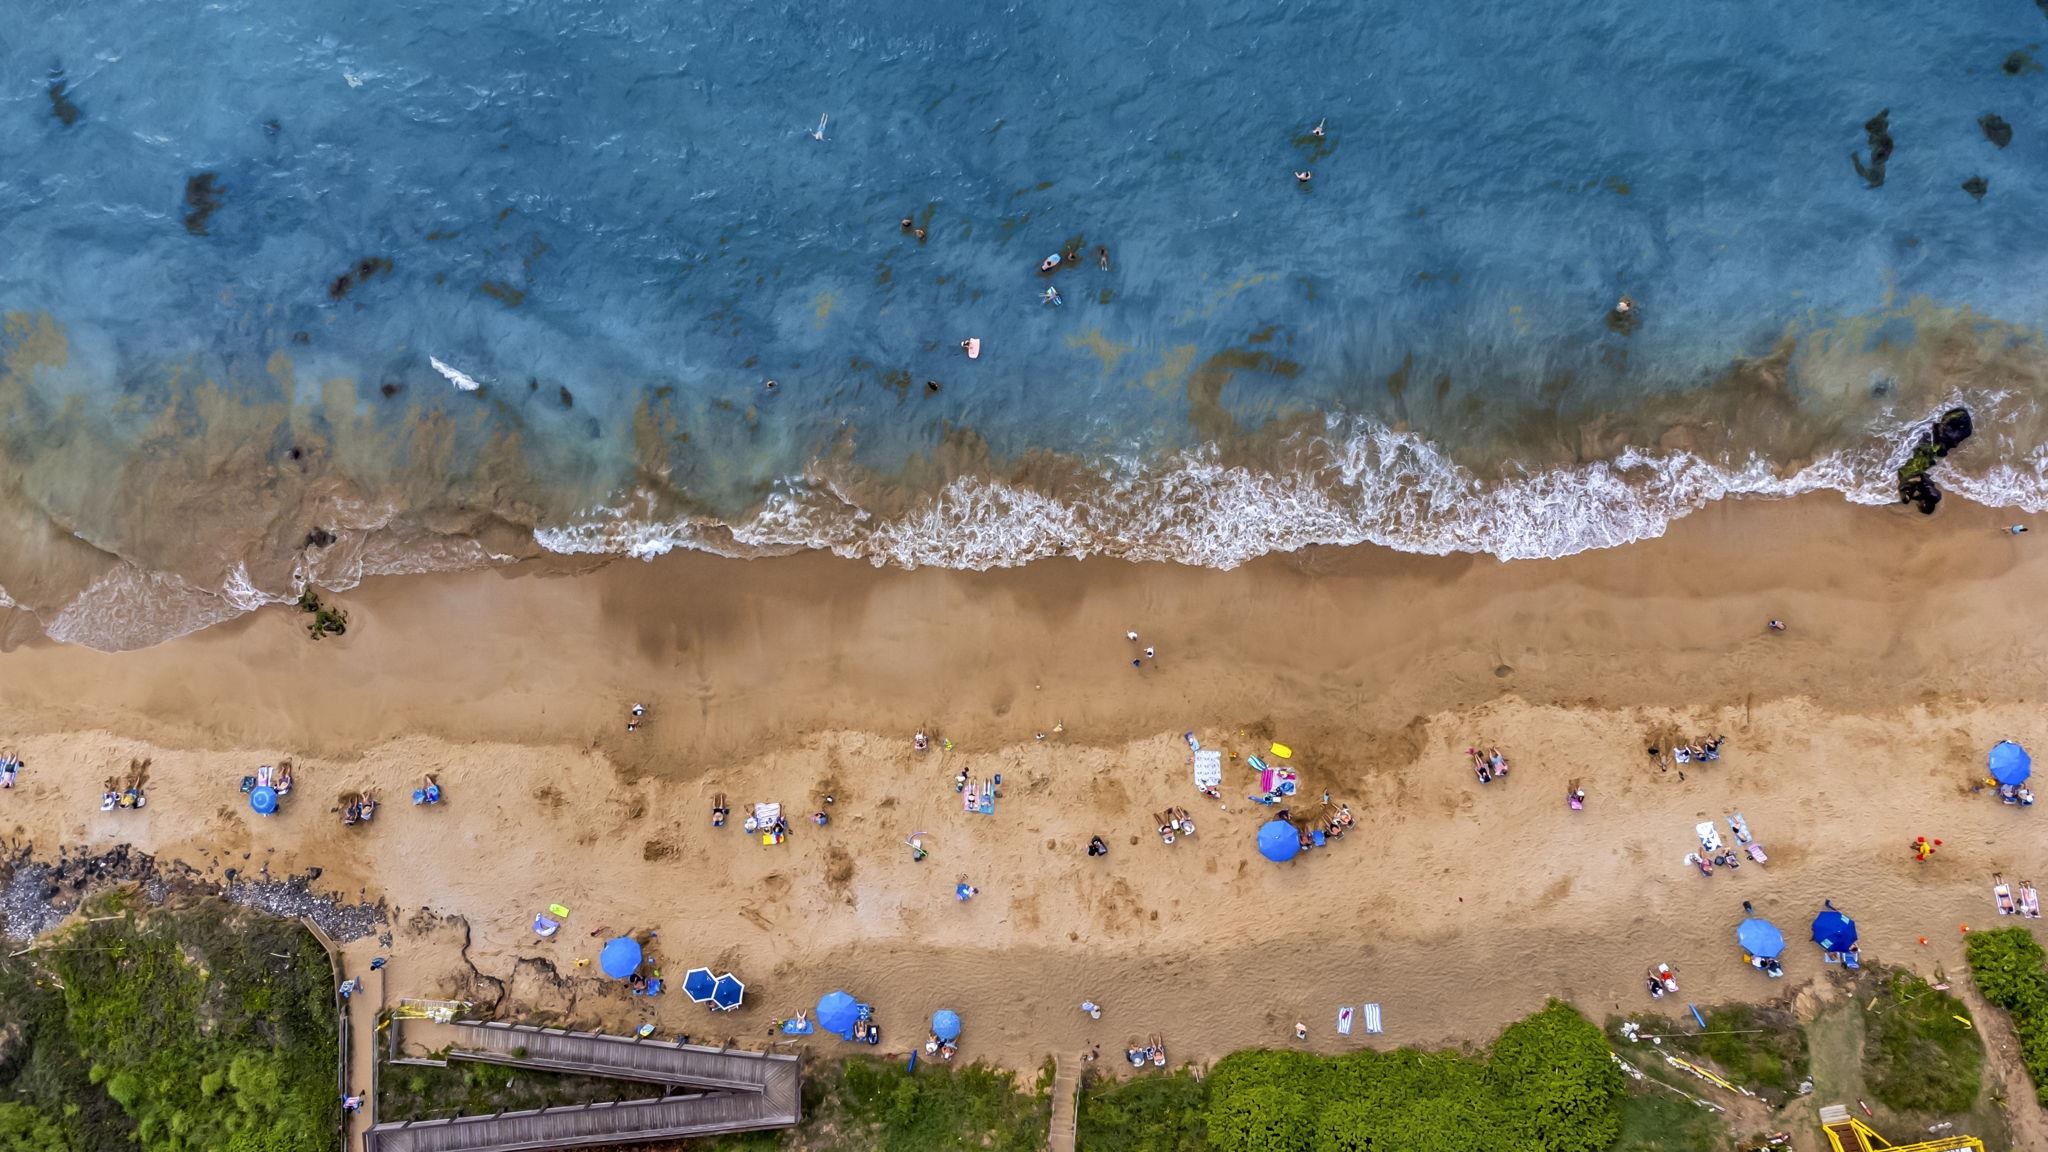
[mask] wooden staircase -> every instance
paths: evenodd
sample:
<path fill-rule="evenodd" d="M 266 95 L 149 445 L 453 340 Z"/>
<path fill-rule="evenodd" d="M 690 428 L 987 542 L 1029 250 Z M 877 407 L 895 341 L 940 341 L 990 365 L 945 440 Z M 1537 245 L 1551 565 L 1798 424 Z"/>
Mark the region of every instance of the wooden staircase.
<path fill-rule="evenodd" d="M 1051 1152 L 1075 1152 L 1079 1078 L 1074 1058 L 1062 1060 L 1055 1057 L 1055 1075 L 1051 1090 L 1052 1107 L 1048 1147 Z"/>

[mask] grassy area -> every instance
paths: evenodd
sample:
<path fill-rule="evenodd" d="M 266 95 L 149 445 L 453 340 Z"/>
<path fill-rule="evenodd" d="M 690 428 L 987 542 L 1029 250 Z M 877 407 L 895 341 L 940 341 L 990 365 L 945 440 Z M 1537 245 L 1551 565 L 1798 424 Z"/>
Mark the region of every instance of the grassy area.
<path fill-rule="evenodd" d="M 921 1062 L 917 1073 L 909 1073 L 902 1062 L 853 1057 L 836 1064 L 809 1062 L 805 1068 L 805 1118 L 796 1130 L 719 1138 L 686 1144 L 687 1152 L 934 1152 L 974 1149 L 989 1152 L 1041 1152 L 1049 1123 L 1049 1102 L 1043 1092 L 1020 1086 L 1010 1074 L 978 1065 L 954 1067 Z"/>
<path fill-rule="evenodd" d="M 1704 1010 L 1707 1027 L 1703 1033 L 1688 1019 L 1677 1022 L 1660 1016 L 1642 1015 L 1628 1018 L 1646 1033 L 1663 1037 L 1663 1049 L 1687 1058 L 1703 1058 L 1731 1082 L 1750 1088 L 1776 1107 L 1797 1094 L 1798 1086 L 1808 1073 L 1809 1057 L 1806 1035 L 1789 1012 L 1779 1009 L 1737 1004 Z M 1642 1053 L 1643 1048 L 1620 1038 L 1622 1019 L 1610 1020 L 1609 1034 L 1618 1051 Z"/>
<path fill-rule="evenodd" d="M 330 966 L 319 944 L 296 923 L 267 918 L 212 901 L 180 911 L 134 909 L 120 892 L 93 901 L 84 920 L 62 931 L 31 954 L 0 960 L 0 1135 L 6 1149 L 64 1152 L 133 1147 L 149 1152 L 288 1152 L 331 1145 L 337 1140 L 336 1029 Z"/>
<path fill-rule="evenodd" d="M 644 1099 L 663 1095 L 658 1086 L 607 1079 L 553 1074 L 458 1060 L 445 1067 L 385 1064 L 380 1071 L 378 1111 L 379 1120 L 415 1120 L 596 1102 Z"/>
<path fill-rule="evenodd" d="M 1206 1119 L 1208 1100 L 1207 1082 L 1184 1070 L 1167 1076 L 1143 1076 L 1127 1080 L 1092 1079 L 1083 1086 L 1077 1118 L 1077 1146 L 1090 1152 L 1204 1152 L 1208 1149 Z"/>
<path fill-rule="evenodd" d="M 1651 1085 L 1636 1085 L 1622 1101 L 1620 1135 L 1609 1152 L 1717 1152 L 1729 1146 L 1728 1131 L 1717 1114 Z"/>
<path fill-rule="evenodd" d="M 1962 1002 L 1908 972 L 1891 973 L 1875 997 L 1865 1000 L 1864 1078 L 1873 1095 L 1893 1112 L 1951 1114 L 1969 1111 L 1979 1093 L 1983 1048 L 1975 1031 L 1964 1021 L 1968 1012 Z"/>

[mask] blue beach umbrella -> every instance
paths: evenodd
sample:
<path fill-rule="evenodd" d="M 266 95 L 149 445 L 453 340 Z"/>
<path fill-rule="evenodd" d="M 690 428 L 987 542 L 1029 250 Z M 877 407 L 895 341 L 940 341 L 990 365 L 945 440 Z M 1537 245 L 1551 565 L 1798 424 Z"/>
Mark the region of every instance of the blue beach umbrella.
<path fill-rule="evenodd" d="M 1812 939 L 1827 952 L 1842 952 L 1854 949 L 1857 939 L 1857 930 L 1853 921 L 1844 914 L 1833 908 L 1830 901 L 1812 923 Z"/>
<path fill-rule="evenodd" d="M 1298 833 L 1290 823 L 1277 819 L 1264 824 L 1257 833 L 1257 846 L 1260 853 L 1267 859 L 1274 862 L 1285 862 L 1294 858 L 1300 850 Z"/>
<path fill-rule="evenodd" d="M 2004 741 L 1992 747 L 1988 756 L 1988 764 L 1991 775 L 2001 785 L 2016 786 L 2029 779 L 2031 768 L 2030 756 L 2023 747 L 2011 741 Z"/>
<path fill-rule="evenodd" d="M 1755 956 L 1766 959 L 1775 959 L 1783 952 L 1785 940 L 1782 933 L 1776 926 L 1760 918 L 1752 917 L 1740 922 L 1736 932 L 1738 942 L 1746 951 Z"/>
<path fill-rule="evenodd" d="M 843 991 L 835 990 L 821 998 L 815 1009 L 815 1021 L 819 1028 L 850 1040 L 858 1017 L 858 1003 L 851 995 Z"/>
<path fill-rule="evenodd" d="M 271 815 L 277 810 L 279 797 L 275 789 L 268 786 L 257 786 L 249 794 L 249 802 L 251 809 L 260 815 Z"/>
<path fill-rule="evenodd" d="M 949 1043 L 958 1039 L 962 1029 L 961 1020 L 958 1014 L 952 1010 L 943 1009 L 934 1013 L 931 1023 L 932 1031 L 940 1041 Z"/>
<path fill-rule="evenodd" d="M 716 985 L 716 980 L 710 969 L 701 967 L 693 969 L 686 973 L 681 986 L 685 994 L 696 1003 L 711 1003 Z"/>
<path fill-rule="evenodd" d="M 745 989 L 745 984 L 732 974 L 728 973 L 717 977 L 711 997 L 711 1003 L 714 1008 L 720 1010 L 729 1010 L 737 1008 L 742 1002 Z"/>
<path fill-rule="evenodd" d="M 630 937 L 618 937 L 610 940 L 602 948 L 599 959 L 600 970 L 608 977 L 615 979 L 623 979 L 632 975 L 639 968 L 642 958 L 641 946 Z"/>

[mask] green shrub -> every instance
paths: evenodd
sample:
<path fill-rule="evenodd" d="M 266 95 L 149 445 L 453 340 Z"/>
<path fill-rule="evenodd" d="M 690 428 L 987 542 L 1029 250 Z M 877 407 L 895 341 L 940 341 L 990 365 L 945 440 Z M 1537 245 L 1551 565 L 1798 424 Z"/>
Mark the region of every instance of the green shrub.
<path fill-rule="evenodd" d="M 1080 1097 L 1077 1118 L 1077 1145 L 1092 1152 L 1204 1152 L 1209 1147 L 1205 1121 L 1210 1082 L 1184 1070 L 1165 1076 L 1144 1076 L 1121 1081 L 1106 1078 L 1089 1084 Z"/>
<path fill-rule="evenodd" d="M 1913 975 L 1902 973 L 1890 978 L 1884 994 L 1866 1010 L 1867 1034 L 1865 1049 L 1866 1078 L 1874 1095 L 1890 1109 L 1903 1112 L 1959 1113 L 1971 1109 L 1979 1089 L 1982 1047 L 1975 1030 L 1957 1018 L 1965 1012 L 1964 1004 Z"/>
<path fill-rule="evenodd" d="M 2048 1104 L 2048 968 L 2044 968 L 2044 951 L 2027 928 L 2018 927 L 1973 933 L 1967 938 L 1966 957 L 1978 989 L 1988 1001 L 2010 1012 L 2023 1059 L 2042 1104 Z"/>

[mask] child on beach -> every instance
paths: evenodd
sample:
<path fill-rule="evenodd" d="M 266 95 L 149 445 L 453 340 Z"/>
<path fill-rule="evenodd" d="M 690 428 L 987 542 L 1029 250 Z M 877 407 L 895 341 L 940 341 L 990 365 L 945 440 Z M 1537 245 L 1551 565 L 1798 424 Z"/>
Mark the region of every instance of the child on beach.
<path fill-rule="evenodd" d="M 0 788 L 12 789 L 15 785 L 19 770 L 25 763 L 12 755 L 0 760 Z"/>

